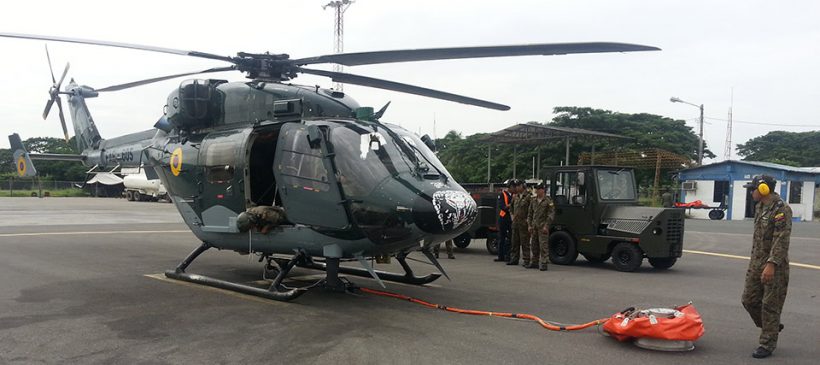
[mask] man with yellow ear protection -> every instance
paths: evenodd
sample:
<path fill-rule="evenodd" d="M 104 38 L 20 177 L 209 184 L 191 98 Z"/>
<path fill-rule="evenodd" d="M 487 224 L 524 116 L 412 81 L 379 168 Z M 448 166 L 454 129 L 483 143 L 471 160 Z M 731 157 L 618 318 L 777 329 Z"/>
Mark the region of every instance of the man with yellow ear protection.
<path fill-rule="evenodd" d="M 761 328 L 758 348 L 751 354 L 755 358 L 764 358 L 770 356 L 776 347 L 779 333 L 784 327 L 780 322 L 781 311 L 786 297 L 789 278 L 789 267 L 788 252 L 792 222 L 792 210 L 775 191 L 776 179 L 768 175 L 754 176 L 750 183 L 743 186 L 752 191 L 752 197 L 756 201 L 753 242 L 749 266 L 746 275 L 742 302 L 757 327 Z"/>

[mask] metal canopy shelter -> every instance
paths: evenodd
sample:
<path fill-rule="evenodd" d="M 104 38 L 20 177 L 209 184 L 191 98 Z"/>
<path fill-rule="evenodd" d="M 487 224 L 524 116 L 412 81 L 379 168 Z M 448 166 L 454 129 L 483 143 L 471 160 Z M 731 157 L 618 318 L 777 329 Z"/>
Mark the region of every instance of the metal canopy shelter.
<path fill-rule="evenodd" d="M 493 143 L 512 144 L 516 146 L 514 150 L 514 160 L 517 153 L 517 145 L 532 145 L 539 146 L 545 143 L 562 139 L 565 141 L 565 163 L 569 165 L 569 151 L 571 139 L 578 138 L 582 138 L 586 141 L 591 141 L 605 139 L 630 139 L 632 138 L 614 134 L 576 128 L 561 127 L 538 124 L 517 124 L 482 137 L 480 140 Z M 490 167 L 491 153 L 491 148 L 488 146 L 488 183 L 491 175 Z M 538 151 L 536 176 L 540 176 L 540 148 Z M 513 169 L 514 178 L 516 172 L 514 162 Z M 594 152 L 594 144 L 592 147 L 592 156 L 595 156 Z M 592 163 L 595 163 L 594 158 Z"/>
<path fill-rule="evenodd" d="M 661 168 L 670 169 L 678 169 L 696 166 L 692 160 L 685 156 L 661 149 L 651 148 L 650 149 L 625 151 L 614 151 L 595 154 L 595 152 L 589 153 L 585 152 L 579 155 L 578 165 L 588 164 L 593 164 L 597 159 L 597 163 L 601 164 L 617 166 L 626 166 L 633 167 L 637 169 L 646 168 L 655 168 L 655 173 L 652 199 L 656 199 L 658 193 Z"/>

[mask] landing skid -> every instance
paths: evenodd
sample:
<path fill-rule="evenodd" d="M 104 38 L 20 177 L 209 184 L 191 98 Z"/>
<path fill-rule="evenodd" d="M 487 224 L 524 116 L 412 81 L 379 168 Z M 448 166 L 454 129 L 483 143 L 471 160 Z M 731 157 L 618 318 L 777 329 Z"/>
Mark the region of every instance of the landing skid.
<path fill-rule="evenodd" d="M 343 278 L 338 277 L 340 273 L 371 278 L 374 273 L 381 280 L 417 285 L 429 284 L 442 276 L 438 273 L 432 273 L 423 277 L 415 276 L 406 261 L 406 255 L 398 255 L 396 259 L 405 271 L 405 275 L 389 272 L 346 267 L 340 266 L 340 258 L 325 258 L 325 262 L 315 262 L 303 251 L 298 251 L 288 260 L 263 256 L 269 260 L 265 266 L 265 276 L 276 274 L 268 290 L 247 285 L 231 282 L 202 275 L 186 273 L 187 267 L 204 252 L 213 247 L 207 243 L 203 243 L 193 251 L 173 270 L 167 270 L 164 275 L 169 278 L 223 289 L 279 301 L 291 301 L 313 288 L 323 288 L 329 290 L 341 292 L 355 291 L 356 286 Z M 296 288 L 287 287 L 281 283 L 295 266 L 324 271 L 326 272 L 326 278 L 308 286 Z M 277 262 L 274 267 L 271 261 Z"/>
<path fill-rule="evenodd" d="M 397 260 L 405 271 L 405 275 L 384 271 L 374 270 L 375 274 L 382 280 L 417 285 L 422 285 L 430 283 L 442 276 L 438 273 L 432 273 L 422 277 L 414 275 L 404 256 L 396 256 Z M 337 272 L 357 276 L 371 278 L 370 272 L 365 269 L 339 266 L 336 264 L 334 268 Z M 298 265 L 301 267 L 324 271 L 328 271 L 327 264 L 313 261 L 309 261 L 308 263 Z"/>
<path fill-rule="evenodd" d="M 203 243 L 182 261 L 175 270 L 166 270 L 165 275 L 169 278 L 233 291 L 279 301 L 289 301 L 294 299 L 305 293 L 310 288 L 286 288 L 281 284 L 284 279 L 297 262 L 304 260 L 307 256 L 302 252 L 297 252 L 281 269 L 271 285 L 267 290 L 246 285 L 226 281 L 206 276 L 186 273 L 185 269 L 201 254 L 212 247 L 208 243 Z"/>

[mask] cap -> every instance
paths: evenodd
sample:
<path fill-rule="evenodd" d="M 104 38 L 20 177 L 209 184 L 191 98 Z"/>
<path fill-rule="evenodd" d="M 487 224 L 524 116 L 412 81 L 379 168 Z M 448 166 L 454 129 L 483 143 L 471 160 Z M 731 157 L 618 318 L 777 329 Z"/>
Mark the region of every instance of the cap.
<path fill-rule="evenodd" d="M 758 175 L 754 176 L 751 182 L 743 185 L 744 188 L 749 189 L 756 189 L 762 183 L 766 183 L 771 191 L 776 186 L 776 181 L 774 177 L 767 175 Z"/>
<path fill-rule="evenodd" d="M 543 182 L 536 184 L 535 187 L 537 189 L 546 189 L 546 184 Z"/>
<path fill-rule="evenodd" d="M 506 187 L 511 187 L 515 185 L 515 179 L 508 179 L 504 181 L 503 184 Z"/>

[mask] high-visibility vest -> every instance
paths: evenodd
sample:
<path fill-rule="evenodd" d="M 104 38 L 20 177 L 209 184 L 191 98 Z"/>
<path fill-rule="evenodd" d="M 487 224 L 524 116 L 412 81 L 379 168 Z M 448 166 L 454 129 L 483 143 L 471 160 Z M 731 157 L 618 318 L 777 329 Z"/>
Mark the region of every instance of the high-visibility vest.
<path fill-rule="evenodd" d="M 509 193 L 505 191 L 502 191 L 502 193 L 505 205 L 509 210 Z M 507 213 L 502 209 L 499 214 L 500 217 L 503 218 L 505 217 Z"/>

